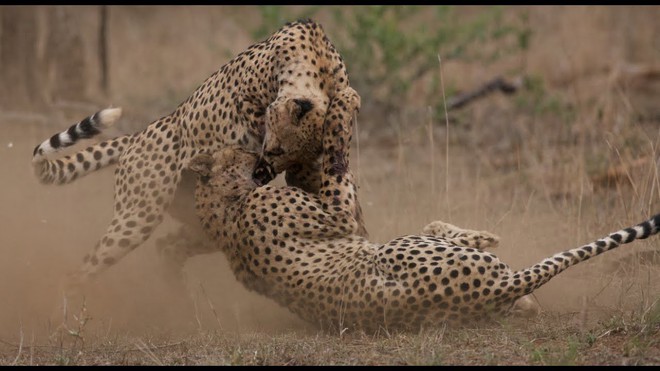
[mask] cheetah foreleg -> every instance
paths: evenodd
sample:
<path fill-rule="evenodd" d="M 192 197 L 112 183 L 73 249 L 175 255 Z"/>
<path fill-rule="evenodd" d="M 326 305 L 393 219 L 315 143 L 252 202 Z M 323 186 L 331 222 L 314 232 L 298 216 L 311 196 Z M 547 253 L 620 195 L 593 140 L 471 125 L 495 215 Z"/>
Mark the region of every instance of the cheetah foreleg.
<path fill-rule="evenodd" d="M 347 87 L 335 95 L 326 114 L 324 125 L 322 169 L 321 186 L 319 190 L 319 197 L 321 201 L 323 210 L 331 214 L 331 220 L 325 222 L 346 234 L 356 234 L 360 228 L 361 212 L 356 200 L 356 187 L 352 174 L 349 169 L 350 144 L 352 136 L 353 119 L 360 107 L 360 97 L 354 89 Z M 362 232 L 366 235 L 366 229 Z"/>
<path fill-rule="evenodd" d="M 310 163 L 298 164 L 286 170 L 286 178 L 287 185 L 300 188 L 309 193 L 318 194 L 322 183 L 323 171 L 322 161 L 315 161 Z M 352 213 L 358 225 L 357 235 L 368 238 L 368 233 L 364 222 L 362 210 L 358 199 L 354 198 L 355 207 Z"/>

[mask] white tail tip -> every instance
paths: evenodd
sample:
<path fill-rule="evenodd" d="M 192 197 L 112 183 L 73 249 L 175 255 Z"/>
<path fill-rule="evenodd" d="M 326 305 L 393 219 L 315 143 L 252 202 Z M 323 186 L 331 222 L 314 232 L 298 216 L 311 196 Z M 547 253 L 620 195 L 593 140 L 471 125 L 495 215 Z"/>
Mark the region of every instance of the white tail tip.
<path fill-rule="evenodd" d="M 104 125 L 111 125 L 120 117 L 122 113 L 122 109 L 120 108 L 108 108 L 99 112 L 99 119 L 103 126 Z"/>

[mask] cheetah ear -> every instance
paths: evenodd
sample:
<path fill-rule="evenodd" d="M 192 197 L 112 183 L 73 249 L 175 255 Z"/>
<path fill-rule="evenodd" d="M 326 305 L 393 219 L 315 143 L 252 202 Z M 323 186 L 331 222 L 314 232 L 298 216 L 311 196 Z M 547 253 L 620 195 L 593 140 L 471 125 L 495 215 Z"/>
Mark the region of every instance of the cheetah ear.
<path fill-rule="evenodd" d="M 190 170 L 200 175 L 201 178 L 207 180 L 212 174 L 212 167 L 215 161 L 211 155 L 205 153 L 201 153 L 194 157 L 190 162 L 188 166 L 189 170 Z"/>
<path fill-rule="evenodd" d="M 291 116 L 294 123 L 298 123 L 306 114 L 314 108 L 314 105 L 311 100 L 303 98 L 301 99 L 292 99 L 288 105 Z"/>

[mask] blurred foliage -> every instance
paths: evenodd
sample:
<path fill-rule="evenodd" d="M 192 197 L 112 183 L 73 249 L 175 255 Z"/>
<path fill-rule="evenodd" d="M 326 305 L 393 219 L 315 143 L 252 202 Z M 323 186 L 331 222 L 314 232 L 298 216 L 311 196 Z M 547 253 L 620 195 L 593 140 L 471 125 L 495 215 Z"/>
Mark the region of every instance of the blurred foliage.
<path fill-rule="evenodd" d="M 301 18 L 312 17 L 322 9 L 329 9 L 334 24 L 325 24 L 326 29 L 333 29 L 332 40 L 346 61 L 352 85 L 360 92 L 369 92 L 370 102 L 385 114 L 401 109 L 408 101 L 408 94 L 414 84 L 424 83 L 427 93 L 422 97 L 415 97 L 416 103 L 422 106 L 436 107 L 436 112 L 442 112 L 442 95 L 438 72 L 440 57 L 443 63 L 457 59 L 464 63 L 475 62 L 489 64 L 503 57 L 528 49 L 531 33 L 525 22 L 505 22 L 501 8 L 495 7 L 467 16 L 458 13 L 458 8 L 451 6 L 386 6 L 310 7 L 296 13 L 290 8 L 278 6 L 260 6 L 262 20 L 261 25 L 252 35 L 262 39 L 286 22 Z M 450 86 L 445 86 L 447 95 L 455 89 Z"/>
<path fill-rule="evenodd" d="M 524 94 L 518 94 L 516 97 L 516 103 L 517 107 L 531 115 L 541 115 L 548 114 L 560 118 L 563 123 L 567 125 L 575 121 L 577 113 L 574 106 L 563 101 L 559 95 L 549 93 L 541 76 L 532 74 L 525 77 L 523 81 Z"/>

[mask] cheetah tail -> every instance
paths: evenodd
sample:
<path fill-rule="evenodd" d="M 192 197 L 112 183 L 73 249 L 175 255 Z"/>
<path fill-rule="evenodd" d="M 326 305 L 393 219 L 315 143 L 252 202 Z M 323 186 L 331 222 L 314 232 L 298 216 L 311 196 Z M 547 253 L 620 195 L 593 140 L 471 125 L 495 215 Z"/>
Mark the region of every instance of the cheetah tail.
<path fill-rule="evenodd" d="M 626 228 L 610 234 L 608 236 L 583 246 L 565 251 L 554 255 L 531 267 L 520 270 L 514 273 L 513 277 L 509 277 L 507 280 L 516 297 L 521 297 L 530 293 L 546 283 L 555 276 L 570 267 L 605 252 L 639 239 L 645 239 L 660 232 L 660 213 L 647 220 L 632 227 Z"/>
<path fill-rule="evenodd" d="M 88 139 L 100 134 L 103 129 L 111 125 L 120 117 L 122 112 L 121 108 L 109 108 L 100 111 L 84 119 L 78 123 L 59 133 L 55 134 L 48 139 L 44 141 L 33 150 L 33 162 L 41 162 L 47 154 L 57 152 L 64 148 L 68 147 L 75 144 L 81 139 Z"/>
<path fill-rule="evenodd" d="M 124 136 L 100 142 L 69 156 L 52 160 L 47 159 L 46 154 L 55 153 L 66 147 L 73 145 L 81 139 L 90 138 L 99 134 L 102 130 L 115 122 L 121 114 L 121 109 L 115 108 L 100 111 L 72 126 L 67 130 L 56 134 L 35 148 L 32 161 L 35 174 L 42 184 L 63 184 L 68 183 L 90 172 L 116 162 L 129 140 L 129 136 Z"/>

